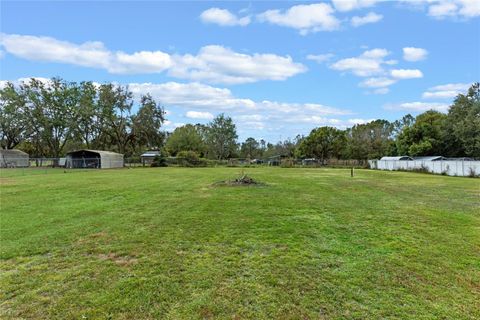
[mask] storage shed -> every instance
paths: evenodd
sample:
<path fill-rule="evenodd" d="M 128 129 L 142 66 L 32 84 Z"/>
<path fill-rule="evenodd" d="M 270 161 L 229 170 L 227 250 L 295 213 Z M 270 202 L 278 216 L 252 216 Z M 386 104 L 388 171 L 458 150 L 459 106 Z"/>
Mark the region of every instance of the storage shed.
<path fill-rule="evenodd" d="M 29 166 L 29 155 L 26 153 L 20 150 L 16 149 L 10 149 L 6 150 L 4 149 L 0 149 L 0 167 L 4 168 L 27 167 Z"/>
<path fill-rule="evenodd" d="M 124 165 L 124 158 L 123 154 L 108 151 L 96 150 L 83 149 L 81 150 L 74 151 L 67 153 L 65 164 L 65 167 L 70 168 L 103 168 L 101 169 L 110 168 L 122 168 Z"/>
<path fill-rule="evenodd" d="M 143 166 L 147 165 L 151 165 L 155 157 L 160 154 L 160 151 L 147 151 L 140 156 Z"/>
<path fill-rule="evenodd" d="M 414 160 L 409 156 L 386 156 L 379 159 L 382 161 L 392 161 L 409 160 Z"/>

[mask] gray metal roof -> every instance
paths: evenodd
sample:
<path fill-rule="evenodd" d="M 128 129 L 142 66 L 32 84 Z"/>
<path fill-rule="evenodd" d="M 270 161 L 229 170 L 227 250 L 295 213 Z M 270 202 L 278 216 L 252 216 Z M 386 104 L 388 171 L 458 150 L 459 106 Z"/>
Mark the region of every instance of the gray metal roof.
<path fill-rule="evenodd" d="M 144 153 L 140 156 L 143 157 L 154 157 L 160 154 L 160 151 L 148 151 Z"/>
<path fill-rule="evenodd" d="M 20 157 L 24 156 L 23 157 L 27 156 L 28 158 L 28 154 L 20 150 L 16 149 L 0 149 L 0 154 L 1 156 L 10 157 L 20 156 Z"/>
<path fill-rule="evenodd" d="M 407 160 L 414 160 L 409 156 L 384 156 L 386 157 L 382 157 L 380 160 L 392 161 Z"/>
<path fill-rule="evenodd" d="M 444 160 L 448 159 L 442 156 L 423 156 L 421 157 L 414 157 L 414 160 L 423 161 L 434 161 Z"/>
<path fill-rule="evenodd" d="M 101 150 L 85 149 L 80 149 L 78 150 L 72 151 L 67 153 L 67 154 L 71 154 L 84 151 L 95 153 L 97 153 L 100 155 L 111 156 L 118 155 L 123 156 L 123 154 L 118 153 L 114 152 Z"/>

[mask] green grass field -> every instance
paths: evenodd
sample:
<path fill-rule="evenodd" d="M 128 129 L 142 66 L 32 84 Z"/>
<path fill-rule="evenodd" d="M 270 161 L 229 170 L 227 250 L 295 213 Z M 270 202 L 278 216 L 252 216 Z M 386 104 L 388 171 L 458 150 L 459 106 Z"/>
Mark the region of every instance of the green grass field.
<path fill-rule="evenodd" d="M 249 175 L 268 184 L 260 187 L 211 186 L 215 182 L 239 176 L 239 168 L 140 168 L 119 170 L 83 171 L 16 172 L 3 170 L 1 181 L 0 318 L 11 319 L 393 319 L 480 319 L 480 180 L 412 173 L 357 170 L 354 178 L 345 169 L 305 169 L 255 168 L 245 169 Z"/>

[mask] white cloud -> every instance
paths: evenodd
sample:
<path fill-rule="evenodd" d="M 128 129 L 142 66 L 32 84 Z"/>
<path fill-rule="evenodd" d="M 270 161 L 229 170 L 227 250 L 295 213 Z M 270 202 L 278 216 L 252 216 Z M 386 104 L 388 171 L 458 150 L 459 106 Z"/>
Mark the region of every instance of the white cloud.
<path fill-rule="evenodd" d="M 369 78 L 361 82 L 360 85 L 362 87 L 376 88 L 380 88 L 387 87 L 397 82 L 395 79 L 393 79 L 385 77 L 372 77 L 374 78 Z"/>
<path fill-rule="evenodd" d="M 336 9 L 339 11 L 345 12 L 359 9 L 373 6 L 377 2 L 380 0 L 332 0 L 332 2 Z"/>
<path fill-rule="evenodd" d="M 422 10 L 422 9 L 427 11 L 428 16 L 432 17 L 436 19 L 442 19 L 449 18 L 458 20 L 463 18 L 463 20 L 472 18 L 480 16 L 480 1 L 476 0 L 418 0 L 414 1 L 410 0 L 403 0 L 402 2 L 411 7 Z"/>
<path fill-rule="evenodd" d="M 310 54 L 305 57 L 309 60 L 312 60 L 317 62 L 318 63 L 322 63 L 328 61 L 335 56 L 333 55 L 335 54 L 328 53 L 326 54 L 322 54 L 316 55 Z"/>
<path fill-rule="evenodd" d="M 240 18 L 230 12 L 229 10 L 217 8 L 211 8 L 202 12 L 200 16 L 201 20 L 205 23 L 210 23 L 217 24 L 221 26 L 247 26 L 250 22 L 250 17 L 244 17 Z"/>
<path fill-rule="evenodd" d="M 200 108 L 216 110 L 237 109 L 251 109 L 255 107 L 256 103 L 249 99 L 243 99 L 235 98 L 229 89 L 223 88 L 218 88 L 203 84 L 197 83 L 186 83 L 169 82 L 160 84 L 152 83 L 131 83 L 128 85 L 130 90 L 138 97 L 143 94 L 149 93 L 157 100 L 161 103 L 168 106 L 174 106 L 186 108 Z"/>
<path fill-rule="evenodd" d="M 460 6 L 459 14 L 467 18 L 476 17 L 480 16 L 480 1 L 476 0 L 459 0 Z"/>
<path fill-rule="evenodd" d="M 294 62 L 290 56 L 281 56 L 273 54 L 250 54 L 239 53 L 219 45 L 210 45 L 201 48 L 197 55 L 186 54 L 182 55 L 178 54 L 172 55 L 159 51 L 141 51 L 128 54 L 120 51 L 114 52 L 110 51 L 100 42 L 87 42 L 80 45 L 48 37 L 44 37 L 1 34 L 1 43 L 7 52 L 14 55 L 28 60 L 63 63 L 87 67 L 104 69 L 111 73 L 118 74 L 134 74 L 159 73 L 167 70 L 170 76 L 189 80 L 231 84 L 248 83 L 264 80 L 283 80 L 307 70 L 304 65 Z"/>
<path fill-rule="evenodd" d="M 451 83 L 453 84 L 448 84 L 436 86 L 431 88 L 427 91 L 422 94 L 422 98 L 427 99 L 450 99 L 455 98 L 458 94 L 462 94 L 466 92 L 471 85 L 467 83 Z"/>
<path fill-rule="evenodd" d="M 395 70 L 391 70 L 391 76 L 396 79 L 406 79 L 421 78 L 423 77 L 423 73 L 420 70 L 416 69 L 393 69 Z"/>
<path fill-rule="evenodd" d="M 290 77 L 303 72 L 307 70 L 305 66 L 299 63 L 295 63 L 290 56 L 281 56 L 273 54 L 260 54 L 256 53 L 251 55 L 235 52 L 231 49 L 216 45 L 210 45 L 202 48 L 196 56 L 190 55 L 178 55 L 172 56 L 175 62 L 173 67 L 169 71 L 169 75 L 179 78 L 189 79 L 195 81 L 204 81 L 212 83 L 224 83 L 229 84 L 250 83 L 262 80 L 285 80 Z"/>
<path fill-rule="evenodd" d="M 441 2 L 430 5 L 428 9 L 428 15 L 433 17 L 437 17 L 437 18 L 449 16 L 454 16 L 457 14 L 458 8 L 456 4 L 452 2 Z"/>
<path fill-rule="evenodd" d="M 388 110 L 403 111 L 418 112 L 422 112 L 430 110 L 436 110 L 441 112 L 445 112 L 447 111 L 449 106 L 448 104 L 440 103 L 413 102 L 404 102 L 406 103 L 394 104 L 389 104 L 384 106 L 384 108 Z"/>
<path fill-rule="evenodd" d="M 422 60 L 426 58 L 428 54 L 428 50 L 421 48 L 410 47 L 406 47 L 404 48 L 403 49 L 403 59 L 407 61 L 417 61 Z"/>
<path fill-rule="evenodd" d="M 65 63 L 87 67 L 106 69 L 108 72 L 117 74 L 140 73 L 154 73 L 164 71 L 170 67 L 172 63 L 169 54 L 159 51 L 152 51 L 148 52 L 144 51 L 128 54 L 120 51 L 114 52 L 107 50 L 102 42 L 86 42 L 82 44 L 76 44 L 65 41 L 61 41 L 50 37 L 35 36 L 8 34 L 1 34 L 0 41 L 6 52 L 28 60 Z"/>
<path fill-rule="evenodd" d="M 377 14 L 373 12 L 369 12 L 367 15 L 363 16 L 355 16 L 351 18 L 351 25 L 355 27 L 358 27 L 367 24 L 374 23 L 378 22 L 383 19 L 383 15 Z"/>
<path fill-rule="evenodd" d="M 376 88 L 375 90 L 366 92 L 368 94 L 387 94 L 389 91 L 388 87 L 394 84 L 400 80 L 424 77 L 423 74 L 419 69 L 390 69 L 390 66 L 397 64 L 398 60 L 385 60 L 391 54 L 388 50 L 381 48 L 376 48 L 365 51 L 360 55 L 356 57 L 341 59 L 329 65 L 330 68 L 336 70 L 344 72 L 350 72 L 355 75 L 361 77 L 369 77 L 358 84 L 360 87 L 371 88 Z"/>
<path fill-rule="evenodd" d="M 189 110 L 186 114 L 187 119 L 188 118 L 197 119 L 203 119 L 210 120 L 214 118 L 213 114 L 209 112 L 190 111 Z"/>
<path fill-rule="evenodd" d="M 329 4 L 323 3 L 315 3 L 317 4 L 297 5 L 290 7 L 287 11 L 277 10 L 268 10 L 257 16 L 260 21 L 282 26 L 293 28 L 299 30 L 302 35 L 320 31 L 330 31 L 338 29 L 340 26 L 340 22 L 334 15 L 334 9 Z"/>
<path fill-rule="evenodd" d="M 330 65 L 330 68 L 340 71 L 347 71 L 351 72 L 356 75 L 362 77 L 366 77 L 381 74 L 384 72 L 382 65 L 386 63 L 383 59 L 390 53 L 385 49 L 373 49 L 365 51 L 362 55 L 357 57 L 342 59 Z"/>

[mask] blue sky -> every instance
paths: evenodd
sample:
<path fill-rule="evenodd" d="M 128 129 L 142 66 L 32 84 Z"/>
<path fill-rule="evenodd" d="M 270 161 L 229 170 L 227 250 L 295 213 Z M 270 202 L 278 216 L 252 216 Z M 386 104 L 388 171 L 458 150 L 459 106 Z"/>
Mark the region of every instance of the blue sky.
<path fill-rule="evenodd" d="M 466 90 L 469 84 L 480 80 L 480 0 L 426 1 L 404 1 L 344 0 L 323 2 L 252 1 L 248 2 L 198 1 L 194 2 L 66 1 L 1 1 L 0 79 L 12 81 L 31 77 L 48 78 L 56 76 L 73 81 L 115 82 L 128 85 L 137 96 L 149 92 L 168 110 L 166 129 L 170 130 L 185 123 L 206 123 L 215 115 L 223 112 L 235 119 L 241 140 L 249 136 L 275 141 L 307 133 L 314 127 L 328 125 L 342 128 L 373 119 L 395 120 L 407 113 L 417 114 L 431 108 L 445 111 L 455 95 Z"/>

